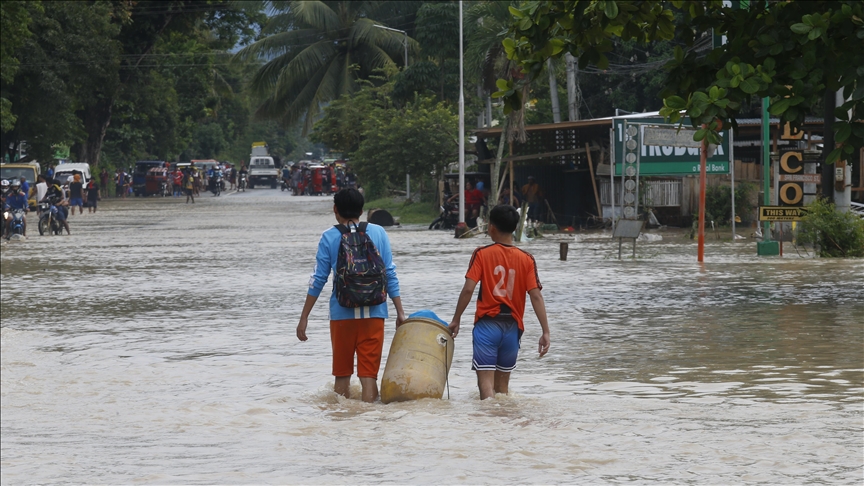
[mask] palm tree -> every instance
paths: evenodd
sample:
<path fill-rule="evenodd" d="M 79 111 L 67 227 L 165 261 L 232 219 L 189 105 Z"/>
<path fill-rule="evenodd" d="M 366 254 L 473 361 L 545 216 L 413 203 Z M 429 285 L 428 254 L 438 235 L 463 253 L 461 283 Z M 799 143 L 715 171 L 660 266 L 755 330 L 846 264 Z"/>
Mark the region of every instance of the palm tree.
<path fill-rule="evenodd" d="M 480 80 L 481 89 L 486 92 L 487 109 L 486 118 L 487 125 L 491 122 L 491 100 L 489 96 L 496 88 L 495 83 L 497 79 L 507 77 L 512 65 L 507 59 L 502 43 L 506 36 L 511 20 L 509 6 L 518 6 L 519 2 L 515 1 L 483 1 L 475 4 L 468 9 L 465 16 L 465 22 L 467 29 L 465 59 L 465 69 L 467 77 Z"/>
<path fill-rule="evenodd" d="M 357 90 L 359 79 L 366 79 L 377 69 L 394 68 L 403 61 L 403 35 L 375 27 L 382 24 L 370 18 L 382 2 L 356 1 L 301 1 L 279 2 L 270 2 L 270 10 L 275 13 L 261 32 L 266 36 L 235 54 L 235 59 L 245 61 L 257 60 L 263 62 L 250 79 L 250 89 L 263 100 L 255 113 L 260 118 L 278 120 L 287 125 L 303 120 L 303 136 L 309 132 L 324 103 Z"/>

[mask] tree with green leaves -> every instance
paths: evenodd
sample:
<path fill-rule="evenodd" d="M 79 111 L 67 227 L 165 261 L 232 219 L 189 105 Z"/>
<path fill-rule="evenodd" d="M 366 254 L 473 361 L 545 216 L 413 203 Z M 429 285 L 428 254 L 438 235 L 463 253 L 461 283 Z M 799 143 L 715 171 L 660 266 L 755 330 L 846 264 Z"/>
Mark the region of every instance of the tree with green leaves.
<path fill-rule="evenodd" d="M 424 2 L 418 10 L 415 25 L 415 38 L 420 47 L 418 60 L 396 77 L 393 94 L 397 101 L 404 102 L 414 98 L 414 93 L 419 93 L 423 96 L 434 95 L 441 101 L 457 102 L 458 98 L 459 73 L 458 68 L 458 44 L 459 28 L 458 5 L 453 2 Z"/>
<path fill-rule="evenodd" d="M 717 143 L 719 124 L 733 124 L 742 107 L 754 97 L 768 97 L 771 101 L 769 111 L 784 122 L 800 127 L 806 115 L 824 115 L 827 119 L 840 118 L 833 128 L 838 146 L 826 157 L 829 164 L 852 153 L 864 144 L 864 124 L 860 123 L 864 106 L 864 2 L 853 0 L 825 2 L 793 1 L 787 2 L 749 1 L 749 8 L 732 8 L 720 0 L 700 1 L 647 1 L 576 0 L 572 1 L 530 1 L 510 10 L 514 20 L 504 46 L 510 58 L 518 62 L 529 80 L 539 75 L 547 59 L 559 57 L 568 52 L 578 57 L 581 69 L 590 65 L 604 70 L 609 64 L 608 54 L 616 38 L 645 44 L 660 40 L 675 40 L 678 44 L 673 57 L 666 65 L 663 114 L 675 123 L 685 114 L 699 130 L 694 137 Z M 507 111 L 522 108 L 519 90 L 513 81 L 501 80 L 496 95 L 504 99 Z M 711 49 L 694 49 L 704 33 L 727 36 L 728 44 Z M 842 91 L 845 102 L 824 114 L 816 111 L 823 106 L 831 108 L 835 91 Z"/>
<path fill-rule="evenodd" d="M 502 45 L 511 19 L 508 7 L 518 5 L 518 2 L 488 1 L 482 1 L 471 5 L 465 13 L 466 35 L 465 58 L 465 71 L 467 79 L 474 79 L 478 80 L 487 97 L 496 89 L 495 83 L 498 78 L 508 77 L 513 65 L 507 58 Z M 491 107 L 486 106 L 487 111 L 491 111 Z"/>
<path fill-rule="evenodd" d="M 72 145 L 86 136 L 86 125 L 80 117 L 81 108 L 97 99 L 96 93 L 105 85 L 113 83 L 117 75 L 117 57 L 119 45 L 115 38 L 121 28 L 113 19 L 116 7 L 112 3 L 50 2 L 41 3 L 27 2 L 27 7 L 34 35 L 24 38 L 14 53 L 20 61 L 19 69 L 11 84 L 4 84 L 4 93 L 12 103 L 13 124 L 4 128 L 1 140 L 4 148 L 15 150 L 24 141 L 28 145 L 28 157 L 42 161 L 51 160 L 55 145 Z"/>
<path fill-rule="evenodd" d="M 324 110 L 324 117 L 317 122 L 310 137 L 312 141 L 325 144 L 332 150 L 341 151 L 358 174 L 369 197 L 374 198 L 385 195 L 389 187 L 399 184 L 408 173 L 415 185 L 422 189 L 424 181 L 440 179 L 446 166 L 458 155 L 458 120 L 449 103 L 437 101 L 432 96 L 416 97 L 412 102 L 399 106 L 394 104 L 392 94 L 395 82 L 395 72 L 378 74 L 354 94 L 343 96 L 329 104 Z"/>
<path fill-rule="evenodd" d="M 18 4 L 25 5 L 33 36 L 19 35 L 12 57 L 21 61 L 13 80 L 3 79 L 3 97 L 10 101 L 12 116 L 3 118 L 2 145 L 13 150 L 25 141 L 28 146 L 28 158 L 50 162 L 56 145 L 71 146 L 73 157 L 97 165 L 105 148 L 110 164 L 126 164 L 137 158 L 173 159 L 189 144 L 198 126 L 218 122 L 225 138 L 223 145 L 244 132 L 249 115 L 244 103 L 234 95 L 243 84 L 235 81 L 235 89 L 228 89 L 225 76 L 242 77 L 243 69 L 238 65 L 230 75 L 226 57 L 217 53 L 234 47 L 238 41 L 253 36 L 253 25 L 263 14 L 245 6 L 207 0 L 179 0 L 168 2 L 148 1 L 126 2 L 3 2 L 3 8 Z M 229 105 L 233 109 L 228 118 L 219 117 Z M 3 48 L 15 45 L 4 37 Z M 17 31 L 4 29 L 3 35 Z"/>
<path fill-rule="evenodd" d="M 253 93 L 264 100 L 255 112 L 259 118 L 277 120 L 287 126 L 303 120 L 304 134 L 311 129 L 323 104 L 358 89 L 358 80 L 367 79 L 375 70 L 400 64 L 403 58 L 403 38 L 401 34 L 378 28 L 381 23 L 373 19 L 379 3 L 363 1 L 297 1 L 293 2 L 270 2 L 275 13 L 263 29 L 261 39 L 239 51 L 234 58 L 241 61 L 262 61 L 248 84 Z"/>
<path fill-rule="evenodd" d="M 15 75 L 18 70 L 19 60 L 15 52 L 31 34 L 29 27 L 32 19 L 29 12 L 30 10 L 41 13 L 42 9 L 39 3 L 31 1 L 10 0 L 0 3 L 0 82 L 4 88 L 13 82 Z M 4 94 L 0 98 L 0 128 L 4 132 L 11 130 L 17 118 L 12 111 L 12 103 Z"/>
<path fill-rule="evenodd" d="M 448 105 L 430 98 L 419 98 L 415 102 L 398 109 L 378 109 L 363 124 L 363 140 L 352 158 L 352 164 L 359 174 L 372 195 L 382 195 L 386 184 L 404 180 L 406 173 L 419 186 L 421 198 L 425 180 L 437 181 L 443 177 L 444 168 L 456 158 L 458 153 L 458 120 Z"/>

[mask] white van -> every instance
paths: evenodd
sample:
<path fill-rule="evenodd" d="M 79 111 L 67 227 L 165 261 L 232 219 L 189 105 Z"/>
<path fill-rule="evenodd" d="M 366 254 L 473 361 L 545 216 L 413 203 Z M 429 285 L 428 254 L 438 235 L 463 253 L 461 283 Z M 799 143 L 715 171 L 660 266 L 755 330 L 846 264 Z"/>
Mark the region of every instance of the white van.
<path fill-rule="evenodd" d="M 69 176 L 73 176 L 73 170 L 82 173 L 82 182 L 85 186 L 91 178 L 90 167 L 88 163 L 66 163 L 56 166 L 54 173 L 54 178 L 60 182 L 61 184 L 66 182 Z"/>

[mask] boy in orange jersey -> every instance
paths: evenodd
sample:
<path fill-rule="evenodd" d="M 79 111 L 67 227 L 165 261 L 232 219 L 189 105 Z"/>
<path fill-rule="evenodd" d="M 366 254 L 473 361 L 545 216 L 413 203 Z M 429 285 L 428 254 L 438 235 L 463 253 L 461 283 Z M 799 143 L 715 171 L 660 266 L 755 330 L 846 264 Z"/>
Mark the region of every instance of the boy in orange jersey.
<path fill-rule="evenodd" d="M 473 356 L 472 369 L 476 370 L 481 400 L 492 397 L 497 393 L 508 393 L 510 373 L 515 367 L 521 336 L 524 330 L 523 317 L 527 293 L 543 330 L 539 342 L 539 356 L 544 356 L 549 350 L 550 336 L 545 307 L 535 261 L 532 255 L 514 246 L 512 234 L 519 222 L 519 214 L 512 206 L 498 205 L 490 211 L 488 233 L 494 243 L 474 250 L 453 319 L 449 327 L 451 335 L 455 338 L 459 332 L 461 316 L 470 302 L 477 283 L 481 283 L 480 295 L 477 300 L 473 338 Z"/>

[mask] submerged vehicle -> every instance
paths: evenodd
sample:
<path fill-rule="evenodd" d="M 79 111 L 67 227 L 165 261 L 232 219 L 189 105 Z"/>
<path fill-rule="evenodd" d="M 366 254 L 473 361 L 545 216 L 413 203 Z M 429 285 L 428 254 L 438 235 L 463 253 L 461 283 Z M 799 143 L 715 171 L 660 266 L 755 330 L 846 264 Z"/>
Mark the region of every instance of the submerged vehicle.
<path fill-rule="evenodd" d="M 21 209 L 11 210 L 11 220 L 8 233 L 5 238 L 9 240 L 11 236 L 16 235 L 24 236 L 24 220 L 25 212 Z M 4 219 L 3 224 L 6 225 L 6 220 L 9 216 L 8 212 L 4 214 Z"/>

